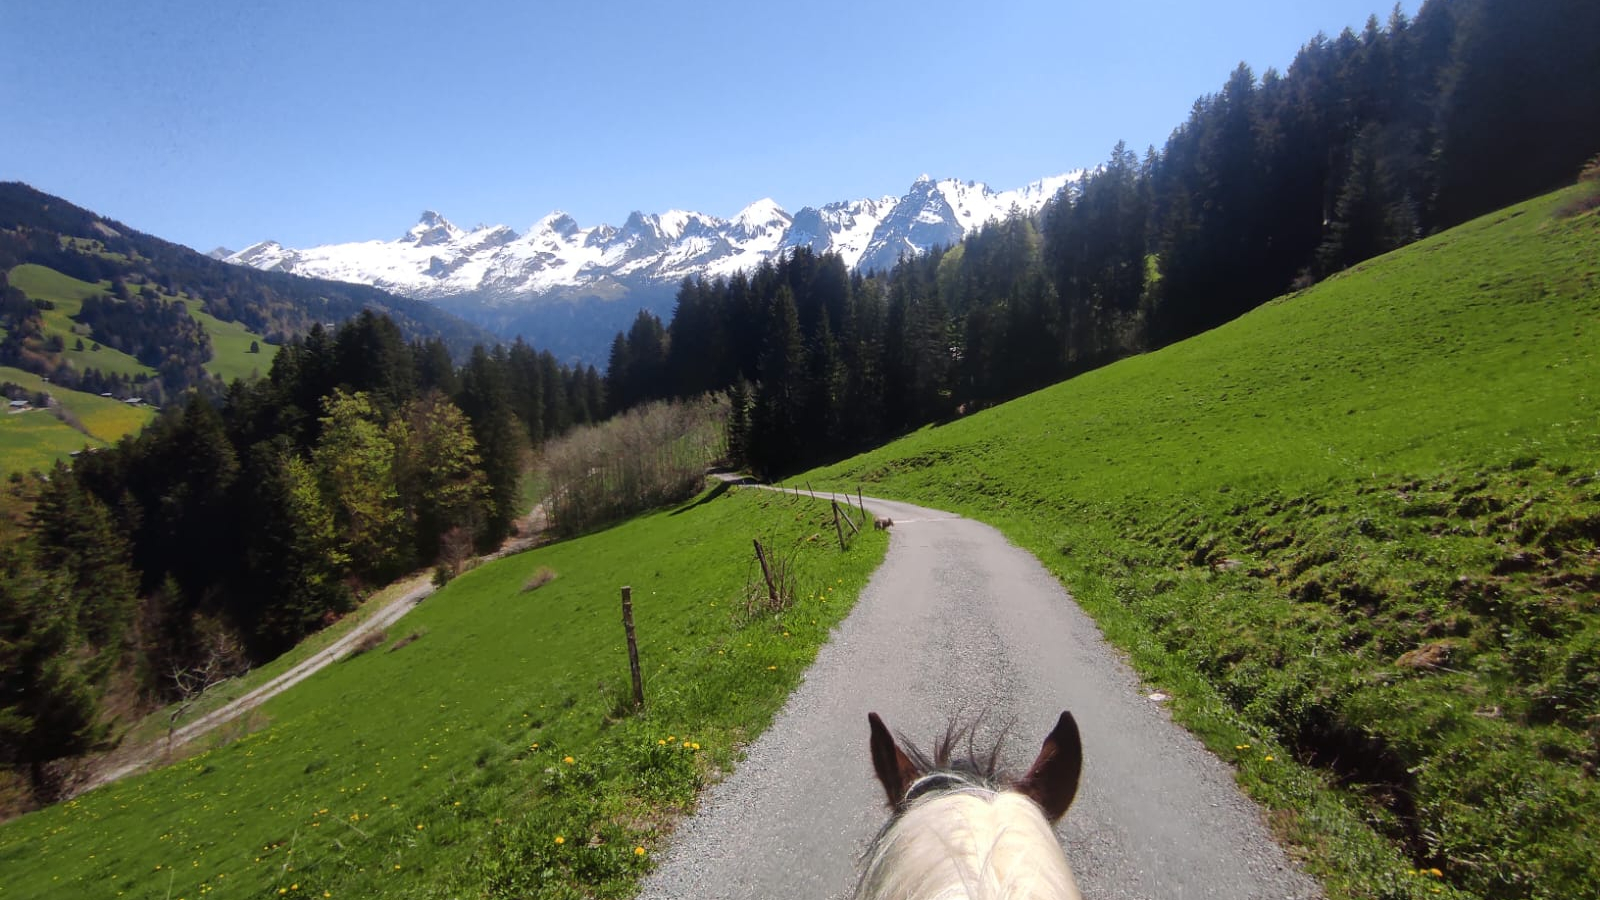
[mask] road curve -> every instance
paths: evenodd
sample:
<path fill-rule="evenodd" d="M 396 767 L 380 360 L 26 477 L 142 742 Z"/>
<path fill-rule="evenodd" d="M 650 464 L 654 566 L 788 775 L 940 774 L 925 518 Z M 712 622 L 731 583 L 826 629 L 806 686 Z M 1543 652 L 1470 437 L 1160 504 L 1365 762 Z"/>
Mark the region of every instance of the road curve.
<path fill-rule="evenodd" d="M 871 772 L 866 714 L 876 710 L 892 728 L 926 745 L 952 715 L 987 711 L 988 721 L 1012 725 L 1006 760 L 1013 768 L 1026 766 L 1061 710 L 1070 708 L 1080 725 L 1086 754 L 1079 798 L 1057 828 L 1085 897 L 1172 900 L 1183 898 L 1309 898 L 1322 896 L 1317 883 L 1295 869 L 1266 831 L 1261 810 L 1239 793 L 1230 770 L 1141 691 L 1139 680 L 1055 579 L 1033 558 L 986 525 L 944 512 L 868 497 L 868 510 L 894 519 L 889 555 L 767 732 L 748 748 L 747 758 L 730 777 L 706 791 L 697 813 L 682 822 L 640 895 L 644 898 L 731 898 L 762 900 L 848 897 L 860 853 L 886 816 L 882 793 Z"/>

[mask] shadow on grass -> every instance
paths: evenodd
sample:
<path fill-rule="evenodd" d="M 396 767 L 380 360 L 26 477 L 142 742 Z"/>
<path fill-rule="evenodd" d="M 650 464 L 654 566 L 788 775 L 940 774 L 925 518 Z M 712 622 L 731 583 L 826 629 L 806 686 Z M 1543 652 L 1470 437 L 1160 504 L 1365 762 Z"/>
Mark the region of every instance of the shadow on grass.
<path fill-rule="evenodd" d="M 698 507 L 713 501 L 726 493 L 732 483 L 720 480 L 713 489 L 694 502 L 681 506 L 669 514 L 673 517 L 689 512 Z"/>

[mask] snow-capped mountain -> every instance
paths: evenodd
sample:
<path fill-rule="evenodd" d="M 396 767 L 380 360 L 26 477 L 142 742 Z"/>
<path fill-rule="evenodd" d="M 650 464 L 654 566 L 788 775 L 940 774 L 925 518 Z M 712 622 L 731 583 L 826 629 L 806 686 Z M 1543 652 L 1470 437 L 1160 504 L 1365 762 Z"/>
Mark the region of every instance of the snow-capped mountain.
<path fill-rule="evenodd" d="M 569 300 L 593 286 L 601 296 L 614 294 L 613 287 L 653 282 L 675 285 L 688 275 L 723 276 L 751 268 L 797 246 L 838 253 L 851 268 L 888 269 L 901 255 L 921 253 L 936 245 L 953 243 L 987 220 L 1002 218 L 1013 208 L 1033 214 L 1072 177 L 1064 175 L 1045 179 L 1014 191 L 996 192 L 981 183 L 919 178 L 904 196 L 852 201 L 804 208 L 792 216 L 771 199 L 758 200 L 729 220 L 675 209 L 656 215 L 634 212 L 620 228 L 604 225 L 583 228 L 567 213 L 553 212 L 520 235 L 503 224 L 464 230 L 430 209 L 400 238 L 292 249 L 267 240 L 225 257 L 228 261 L 263 269 L 370 284 L 408 295 L 436 299 L 470 294 L 489 305 L 532 301 L 555 292 Z"/>
<path fill-rule="evenodd" d="M 719 277 L 750 270 L 796 247 L 839 254 L 852 269 L 887 270 L 902 256 L 919 254 L 935 246 L 952 244 L 990 219 L 1003 219 L 1012 209 L 1034 214 L 1076 174 L 1046 178 L 1016 190 L 997 192 L 981 183 L 919 177 L 906 194 L 806 207 L 791 215 L 770 198 L 754 202 L 729 220 L 677 209 L 654 215 L 634 211 L 619 228 L 605 224 L 584 228 L 565 212 L 552 212 L 520 234 L 503 224 L 462 229 L 430 209 L 400 238 L 292 249 L 269 240 L 224 257 L 232 263 L 314 277 L 369 284 L 407 296 L 435 300 L 457 313 L 510 336 L 523 332 L 546 347 L 560 343 L 548 333 L 552 326 L 615 329 L 643 307 L 665 315 L 677 285 L 687 276 Z M 639 301 L 586 310 L 591 302 L 625 299 Z M 599 332 L 600 341 L 609 340 L 610 331 Z M 589 349 L 575 355 L 593 357 Z"/>

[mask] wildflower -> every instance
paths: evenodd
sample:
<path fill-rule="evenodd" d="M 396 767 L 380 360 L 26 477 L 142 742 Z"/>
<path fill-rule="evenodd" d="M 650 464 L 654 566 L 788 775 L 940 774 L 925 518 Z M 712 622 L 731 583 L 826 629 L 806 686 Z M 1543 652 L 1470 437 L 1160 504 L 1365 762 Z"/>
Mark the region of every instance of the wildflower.
<path fill-rule="evenodd" d="M 658 746 L 662 746 L 666 745 L 667 742 L 663 739 L 658 739 Z"/>
<path fill-rule="evenodd" d="M 554 838 L 554 844 L 561 845 L 565 843 L 565 838 L 559 835 Z"/>
<path fill-rule="evenodd" d="M 646 855 L 646 851 L 644 847 L 640 846 L 637 846 L 634 851 L 634 854 L 641 857 Z"/>
<path fill-rule="evenodd" d="M 767 668 L 768 671 L 774 671 L 778 668 L 774 665 L 769 665 Z"/>
<path fill-rule="evenodd" d="M 416 825 L 416 830 L 420 831 L 425 829 L 424 828 L 424 824 L 420 823 Z"/>
<path fill-rule="evenodd" d="M 1435 877 L 1439 878 L 1443 878 L 1443 873 L 1440 869 L 1436 868 L 1431 868 L 1427 870 L 1429 874 Z"/>
<path fill-rule="evenodd" d="M 530 749 L 535 750 L 539 749 L 539 745 L 536 741 L 530 745 Z"/>
<path fill-rule="evenodd" d="M 681 746 L 685 749 L 689 749 L 692 743 L 688 741 L 684 741 Z"/>
<path fill-rule="evenodd" d="M 1274 761 L 1274 757 L 1271 755 L 1265 755 L 1265 762 L 1270 762 Z"/>
<path fill-rule="evenodd" d="M 282 895 L 287 893 L 287 889 L 285 888 L 280 887 L 278 891 L 279 894 Z"/>
<path fill-rule="evenodd" d="M 1250 745 L 1246 744 L 1239 744 L 1235 746 L 1235 750 L 1245 750 L 1250 748 Z"/>
<path fill-rule="evenodd" d="M 563 763 L 566 764 L 571 765 L 575 763 L 575 759 L 570 755 L 563 757 Z"/>
<path fill-rule="evenodd" d="M 701 745 L 697 742 L 696 742 L 691 745 L 693 749 L 697 751 L 701 749 Z"/>

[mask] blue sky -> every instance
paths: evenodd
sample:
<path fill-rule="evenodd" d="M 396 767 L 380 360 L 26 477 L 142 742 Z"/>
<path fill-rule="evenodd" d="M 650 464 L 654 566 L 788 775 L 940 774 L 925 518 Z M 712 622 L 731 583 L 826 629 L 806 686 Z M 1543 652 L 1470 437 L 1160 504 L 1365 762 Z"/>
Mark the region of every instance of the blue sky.
<path fill-rule="evenodd" d="M 204 250 L 272 238 L 293 246 L 399 236 L 428 207 L 464 226 L 500 222 L 521 230 L 556 208 L 587 226 L 677 207 L 727 217 L 768 195 L 791 211 L 835 200 L 902 193 L 919 173 L 983 181 L 1000 190 L 1104 160 L 1115 141 L 1160 146 L 1200 95 L 1216 91 L 1237 63 L 1283 70 L 1306 39 L 1389 14 L 1376 0 L 1150 0 L 1146 2 L 870 2 L 545 3 L 538 0 L 235 2 L 228 0 L 6 0 L 0 17 L 0 180 L 19 180 L 154 234 Z"/>

